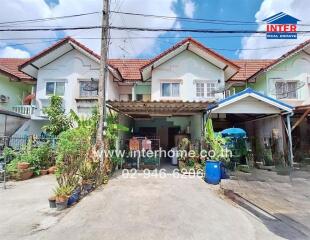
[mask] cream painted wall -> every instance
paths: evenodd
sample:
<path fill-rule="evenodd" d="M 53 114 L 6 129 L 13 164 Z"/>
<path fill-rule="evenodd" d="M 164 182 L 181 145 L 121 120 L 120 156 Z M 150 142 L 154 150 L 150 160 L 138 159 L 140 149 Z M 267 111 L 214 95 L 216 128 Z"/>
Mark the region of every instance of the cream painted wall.
<path fill-rule="evenodd" d="M 189 51 L 185 51 L 161 65 L 154 69 L 152 73 L 152 100 L 175 99 L 187 101 L 200 100 L 202 99 L 196 97 L 196 90 L 195 81 L 203 80 L 206 81 L 214 82 L 219 86 L 224 86 L 224 72 L 212 64 L 206 61 L 197 55 Z M 161 82 L 166 82 L 169 81 L 181 81 L 180 90 L 180 98 L 173 98 L 161 97 Z M 217 94 L 217 98 L 222 98 L 221 94 Z M 218 80 L 221 82 L 218 84 Z"/>
<path fill-rule="evenodd" d="M 73 50 L 51 63 L 38 70 L 37 84 L 36 97 L 36 104 L 38 108 L 33 118 L 37 118 L 42 116 L 42 107 L 46 106 L 49 102 L 49 98 L 46 94 L 46 82 L 54 81 L 59 82 L 65 82 L 64 105 L 66 113 L 71 109 L 78 112 L 77 106 L 76 99 L 80 97 L 80 89 L 79 81 L 84 80 L 90 80 L 91 78 L 98 79 L 99 77 L 99 64 L 96 62 L 85 56 L 76 50 Z M 107 99 L 115 100 L 119 99 L 118 87 L 117 83 L 113 82 L 113 78 L 110 73 L 108 77 L 107 90 Z"/>
<path fill-rule="evenodd" d="M 259 78 L 256 83 L 254 88 L 259 91 L 263 92 L 269 96 L 276 98 L 275 93 L 275 81 L 279 80 L 288 81 L 295 81 L 297 80 L 305 84 L 303 87 L 299 89 L 297 93 L 298 97 L 297 99 L 280 99 L 285 102 L 293 105 L 310 104 L 310 56 L 304 53 L 305 52 L 300 52 L 293 57 L 283 62 L 267 72 L 263 75 L 264 77 Z"/>

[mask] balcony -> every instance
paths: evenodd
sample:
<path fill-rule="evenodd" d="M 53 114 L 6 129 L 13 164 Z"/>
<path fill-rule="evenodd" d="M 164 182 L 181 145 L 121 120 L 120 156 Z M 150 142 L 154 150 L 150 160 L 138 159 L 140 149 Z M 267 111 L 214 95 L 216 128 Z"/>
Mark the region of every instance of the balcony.
<path fill-rule="evenodd" d="M 34 105 L 17 105 L 13 107 L 13 111 L 19 114 L 30 117 L 33 114 L 35 107 Z"/>

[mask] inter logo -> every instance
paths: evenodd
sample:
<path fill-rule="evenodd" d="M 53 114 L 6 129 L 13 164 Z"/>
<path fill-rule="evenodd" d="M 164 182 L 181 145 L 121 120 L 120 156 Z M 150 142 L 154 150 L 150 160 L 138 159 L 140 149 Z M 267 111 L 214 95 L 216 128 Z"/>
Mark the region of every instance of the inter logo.
<path fill-rule="evenodd" d="M 267 23 L 266 30 L 267 31 L 266 38 L 269 39 L 297 39 L 297 22 L 300 21 L 300 20 L 282 12 L 279 13 L 263 20 Z"/>

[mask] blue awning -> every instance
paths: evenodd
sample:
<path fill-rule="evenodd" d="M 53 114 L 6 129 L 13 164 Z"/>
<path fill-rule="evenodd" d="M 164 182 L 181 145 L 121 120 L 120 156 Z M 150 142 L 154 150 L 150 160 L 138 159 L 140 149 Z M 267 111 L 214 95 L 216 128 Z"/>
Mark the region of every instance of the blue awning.
<path fill-rule="evenodd" d="M 230 128 L 223 130 L 221 133 L 223 137 L 227 137 L 242 138 L 246 136 L 246 132 L 243 129 L 239 128 Z"/>
<path fill-rule="evenodd" d="M 292 112 L 294 108 L 294 107 L 284 102 L 265 95 L 254 90 L 250 88 L 246 88 L 246 89 L 236 94 L 219 101 L 217 105 L 211 103 L 207 109 L 208 110 L 219 110 L 224 107 L 228 110 L 228 106 L 233 104 L 236 105 L 236 103 L 240 102 L 244 99 L 248 97 L 252 97 L 256 102 L 257 103 L 262 103 L 266 104 L 264 106 L 268 105 L 270 107 L 278 109 L 278 111 L 283 112 Z M 259 109 L 256 109 L 258 106 L 254 104 L 252 107 L 253 113 Z M 235 106 L 235 110 L 237 108 L 242 113 L 244 105 L 239 108 Z M 249 102 L 247 108 L 250 108 L 249 104 Z"/>

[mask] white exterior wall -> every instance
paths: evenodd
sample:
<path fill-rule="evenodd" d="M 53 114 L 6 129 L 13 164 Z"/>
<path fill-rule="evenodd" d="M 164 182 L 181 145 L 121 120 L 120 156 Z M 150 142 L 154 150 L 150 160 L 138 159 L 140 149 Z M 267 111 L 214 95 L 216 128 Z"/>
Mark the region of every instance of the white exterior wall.
<path fill-rule="evenodd" d="M 82 54 L 76 50 L 74 50 L 38 70 L 37 82 L 36 95 L 36 104 L 38 108 L 33 117 L 31 118 L 37 118 L 42 116 L 42 107 L 48 105 L 49 101 L 49 96 L 46 95 L 46 82 L 51 82 L 58 81 L 65 82 L 64 104 L 65 110 L 68 113 L 71 109 L 77 112 L 77 107 L 76 98 L 80 98 L 80 86 L 79 81 L 84 80 L 90 80 L 91 78 L 98 79 L 99 77 L 99 64 Z M 110 73 L 108 77 L 107 90 L 107 99 L 115 100 L 119 99 L 118 88 L 117 83 L 113 82 L 113 77 Z"/>
<path fill-rule="evenodd" d="M 151 100 L 157 100 L 172 99 L 188 101 L 199 100 L 206 99 L 204 98 L 196 98 L 196 88 L 195 81 L 207 81 L 214 82 L 220 87 L 225 85 L 224 78 L 224 71 L 203 59 L 197 55 L 189 51 L 185 51 L 154 69 L 152 73 L 152 93 Z M 161 97 L 161 82 L 166 82 L 169 81 L 181 81 L 180 90 L 180 98 Z M 216 98 L 222 98 L 222 94 L 217 94 Z M 220 80 L 220 83 L 217 81 Z"/>
<path fill-rule="evenodd" d="M 310 56 L 304 53 L 305 52 L 300 52 L 295 56 L 285 61 L 267 72 L 266 76 L 267 82 L 267 95 L 275 97 L 274 92 L 275 88 L 274 83 L 277 79 L 285 81 L 289 80 L 290 81 L 300 81 L 304 83 L 304 86 L 297 91 L 298 99 L 280 99 L 286 102 L 293 105 L 310 104 Z"/>
<path fill-rule="evenodd" d="M 110 100 L 119 100 L 119 87 L 117 83 L 118 82 L 113 81 L 114 78 L 112 74 L 110 74 L 108 75 L 107 90 L 107 99 Z"/>

